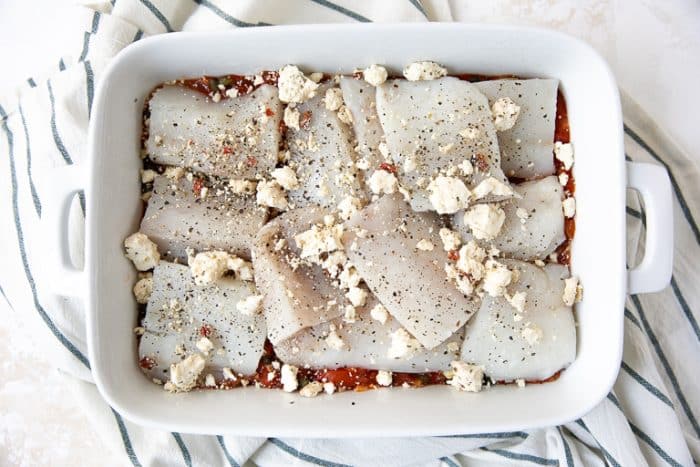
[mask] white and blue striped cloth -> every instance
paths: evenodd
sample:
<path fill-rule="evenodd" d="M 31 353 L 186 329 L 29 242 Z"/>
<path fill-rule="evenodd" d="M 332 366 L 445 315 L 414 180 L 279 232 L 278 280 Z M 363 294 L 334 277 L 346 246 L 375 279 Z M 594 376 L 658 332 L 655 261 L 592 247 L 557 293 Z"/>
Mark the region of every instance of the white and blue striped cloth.
<path fill-rule="evenodd" d="M 26 86 L 0 101 L 0 217 L 0 240 L 3 266 L 0 270 L 0 294 L 14 314 L 33 315 L 45 324 L 41 338 L 49 355 L 75 385 L 94 428 L 134 465 L 236 466 L 245 464 L 270 465 L 529 465 L 591 466 L 692 465 L 700 460 L 700 383 L 700 326 L 700 267 L 700 176 L 697 165 L 676 148 L 629 98 L 623 97 L 627 158 L 664 165 L 669 170 L 675 193 L 675 265 L 671 286 L 657 294 L 628 297 L 625 312 L 625 346 L 621 371 L 612 391 L 603 402 L 583 418 L 565 425 L 529 431 L 429 438 L 337 440 L 276 439 L 189 435 L 142 428 L 123 419 L 104 402 L 91 382 L 90 363 L 86 357 L 83 309 L 79 301 L 58 298 L 50 293 L 43 258 L 42 207 L 52 202 L 35 176 L 41 168 L 85 162 L 86 135 L 95 84 L 106 64 L 120 49 L 145 36 L 180 30 L 207 30 L 278 24 L 359 21 L 452 21 L 455 5 L 447 0 L 386 0 L 380 1 L 322 0 L 242 0 L 226 3 L 216 0 L 115 0 L 90 2 L 90 8 L 81 9 L 85 28 L 76 39 L 74 56 L 66 56 L 49 75 L 27 79 Z M 644 211 L 636 196 L 630 193 L 627 207 L 629 234 L 628 257 L 631 264 L 643 254 Z M 73 245 L 76 259 L 81 262 L 83 199 L 74 205 Z"/>

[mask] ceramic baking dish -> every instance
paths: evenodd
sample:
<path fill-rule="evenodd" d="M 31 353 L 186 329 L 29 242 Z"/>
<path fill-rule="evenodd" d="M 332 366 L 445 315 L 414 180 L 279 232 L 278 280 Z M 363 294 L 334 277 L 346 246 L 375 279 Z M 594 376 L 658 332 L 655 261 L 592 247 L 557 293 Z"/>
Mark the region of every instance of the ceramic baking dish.
<path fill-rule="evenodd" d="M 70 197 L 85 188 L 87 201 L 85 269 L 78 272 L 68 261 L 65 234 L 56 247 L 59 268 L 57 285 L 61 292 L 85 297 L 89 355 L 96 384 L 108 403 L 130 421 L 171 431 L 262 436 L 327 437 L 437 435 L 515 430 L 564 423 L 585 414 L 608 393 L 617 375 L 621 360 L 624 294 L 656 291 L 665 286 L 670 276 L 672 228 L 670 187 L 666 173 L 658 167 L 624 162 L 623 127 L 617 89 L 612 74 L 602 59 L 588 46 L 568 36 L 548 31 L 510 27 L 451 24 L 425 24 L 417 25 L 326 25 L 241 29 L 235 31 L 198 34 L 177 33 L 154 37 L 131 45 L 114 59 L 98 86 L 90 123 L 89 166 L 71 167 L 58 176 L 57 195 L 63 199 L 62 209 L 49 214 L 59 232 L 64 232 Z M 445 65 L 451 73 L 514 74 L 525 77 L 557 77 L 567 101 L 572 139 L 576 152 L 577 229 L 572 254 L 572 269 L 585 286 L 584 300 L 577 306 L 578 344 L 576 361 L 553 383 L 523 387 L 498 386 L 476 394 L 456 392 L 451 386 L 350 392 L 308 399 L 281 391 L 249 388 L 226 391 L 204 391 L 172 395 L 145 378 L 137 364 L 136 340 L 137 310 L 131 291 L 136 272 L 123 254 L 122 239 L 138 229 L 141 214 L 139 142 L 143 101 L 154 85 L 174 78 L 254 72 L 293 63 L 314 71 L 350 73 L 356 67 L 379 62 L 397 73 L 405 63 L 427 58 Z M 642 192 L 648 218 L 646 257 L 637 269 L 627 272 L 625 258 L 625 189 L 630 186 Z"/>

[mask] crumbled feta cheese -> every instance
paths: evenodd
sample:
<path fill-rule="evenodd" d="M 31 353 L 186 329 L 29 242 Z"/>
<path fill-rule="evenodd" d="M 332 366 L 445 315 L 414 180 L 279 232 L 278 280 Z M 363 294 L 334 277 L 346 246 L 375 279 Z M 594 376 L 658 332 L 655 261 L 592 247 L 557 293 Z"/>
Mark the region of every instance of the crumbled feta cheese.
<path fill-rule="evenodd" d="M 369 179 L 368 183 L 372 192 L 376 194 L 383 194 L 381 193 L 391 194 L 395 192 L 398 185 L 398 181 L 393 173 L 383 170 L 375 170 Z"/>
<path fill-rule="evenodd" d="M 389 317 L 388 310 L 380 302 L 371 309 L 370 314 L 371 318 L 375 320 L 380 322 L 381 324 L 385 324 Z"/>
<path fill-rule="evenodd" d="M 205 355 L 208 355 L 211 350 L 213 350 L 214 346 L 210 339 L 209 340 L 206 336 L 202 336 L 196 343 L 196 347 Z"/>
<path fill-rule="evenodd" d="M 373 86 L 378 86 L 384 83 L 388 77 L 388 73 L 386 69 L 382 66 L 373 64 L 369 67 L 363 71 L 363 77 L 365 81 Z"/>
<path fill-rule="evenodd" d="M 400 328 L 392 333 L 390 333 L 391 343 L 387 356 L 394 359 L 409 358 L 420 348 L 420 343 L 403 328 Z"/>
<path fill-rule="evenodd" d="M 342 219 L 347 220 L 361 208 L 361 203 L 359 199 L 353 196 L 348 195 L 337 205 L 339 215 Z"/>
<path fill-rule="evenodd" d="M 324 75 L 322 72 L 313 72 L 309 75 L 309 79 L 310 79 L 316 83 L 318 83 L 323 79 Z"/>
<path fill-rule="evenodd" d="M 189 260 L 189 264 L 191 273 L 197 285 L 206 285 L 215 282 L 221 278 L 229 268 L 228 265 L 231 255 L 223 251 L 211 251 L 199 253 Z"/>
<path fill-rule="evenodd" d="M 387 387 L 391 386 L 393 379 L 393 375 L 391 371 L 379 370 L 376 376 L 376 381 L 380 386 Z"/>
<path fill-rule="evenodd" d="M 338 119 L 342 122 L 350 126 L 353 122 L 353 118 L 351 113 L 349 109 L 346 105 L 341 105 L 337 112 Z"/>
<path fill-rule="evenodd" d="M 485 272 L 482 286 L 485 292 L 494 297 L 502 296 L 506 292 L 506 288 L 511 282 L 513 278 L 513 273 L 505 265 L 494 260 L 487 260 L 485 264 Z"/>
<path fill-rule="evenodd" d="M 284 113 L 283 120 L 285 125 L 289 128 L 295 129 L 296 130 L 300 130 L 300 126 L 299 122 L 300 118 L 300 114 L 298 110 L 289 106 L 285 108 Z"/>
<path fill-rule="evenodd" d="M 217 91 L 211 97 L 212 101 L 215 103 L 216 103 L 220 102 L 221 98 L 222 98 L 221 93 Z"/>
<path fill-rule="evenodd" d="M 138 326 L 134 328 L 133 331 L 137 336 L 142 336 L 145 332 L 145 328 L 141 326 Z"/>
<path fill-rule="evenodd" d="M 175 167 L 169 166 L 171 167 L 166 167 L 164 174 L 167 178 L 176 181 L 183 177 L 185 174 L 185 170 L 181 167 Z"/>
<path fill-rule="evenodd" d="M 545 267 L 545 262 L 539 259 L 536 259 L 534 262 L 535 265 L 539 267 Z"/>
<path fill-rule="evenodd" d="M 146 170 L 141 170 L 141 179 L 142 183 L 149 183 L 154 181 L 155 177 L 157 174 L 154 170 L 148 169 Z"/>
<path fill-rule="evenodd" d="M 216 387 L 216 381 L 213 375 L 211 374 L 207 374 L 205 378 L 205 386 L 208 387 Z"/>
<path fill-rule="evenodd" d="M 562 203 L 563 210 L 565 217 L 569 218 L 573 218 L 575 214 L 576 210 L 576 206 L 575 199 L 574 197 L 567 197 Z"/>
<path fill-rule="evenodd" d="M 256 182 L 243 179 L 229 179 L 229 186 L 234 194 L 252 194 L 256 189 Z"/>
<path fill-rule="evenodd" d="M 558 179 L 561 186 L 565 186 L 568 184 L 569 178 L 568 174 L 566 173 L 561 173 L 560 175 L 559 173 Z"/>
<path fill-rule="evenodd" d="M 438 214 L 452 214 L 462 209 L 465 209 L 469 204 L 471 193 L 462 180 L 452 177 L 438 176 L 427 186 L 430 192 L 429 199 Z"/>
<path fill-rule="evenodd" d="M 416 245 L 416 249 L 423 251 L 431 251 L 435 248 L 433 244 L 430 240 L 426 239 L 421 239 Z"/>
<path fill-rule="evenodd" d="M 480 130 L 477 128 L 471 126 L 463 130 L 459 131 L 459 135 L 460 135 L 465 138 L 470 139 L 472 140 L 477 138 L 480 134 Z"/>
<path fill-rule="evenodd" d="M 170 380 L 171 386 L 176 391 L 181 391 L 186 392 L 191 390 L 196 386 L 198 378 L 205 366 L 206 361 L 203 356 L 198 353 L 196 353 L 175 364 L 171 364 L 170 369 Z"/>
<path fill-rule="evenodd" d="M 342 288 L 349 289 L 358 285 L 361 279 L 361 278 L 357 271 L 353 266 L 348 263 L 340 274 L 339 277 L 340 284 Z"/>
<path fill-rule="evenodd" d="M 278 86 L 279 92 L 279 99 L 283 102 L 301 103 L 315 96 L 316 91 L 319 85 L 308 78 L 295 65 L 287 65 L 279 70 Z"/>
<path fill-rule="evenodd" d="M 511 129 L 515 124 L 521 109 L 513 100 L 508 97 L 496 99 L 491 108 L 495 126 L 497 131 L 503 131 Z"/>
<path fill-rule="evenodd" d="M 543 331 L 537 326 L 531 323 L 523 328 L 521 332 L 521 336 L 527 341 L 530 346 L 538 344 L 541 340 L 543 336 Z"/>
<path fill-rule="evenodd" d="M 150 240 L 147 236 L 140 232 L 136 232 L 125 239 L 124 244 L 126 251 L 126 257 L 132 261 L 137 270 L 144 271 L 154 268 L 160 260 L 160 256 L 156 244 Z"/>
<path fill-rule="evenodd" d="M 137 303 L 142 304 L 146 304 L 149 300 L 152 293 L 153 287 L 153 279 L 151 274 L 149 276 L 139 279 L 136 283 L 133 288 L 133 293 L 136 299 Z"/>
<path fill-rule="evenodd" d="M 471 364 L 461 361 L 452 361 L 451 366 L 453 370 L 453 376 L 447 383 L 461 391 L 478 392 L 482 390 L 483 374 L 483 368 L 477 365 Z"/>
<path fill-rule="evenodd" d="M 485 270 L 483 263 L 486 256 L 485 250 L 479 246 L 475 241 L 471 240 L 469 242 L 461 247 L 459 251 L 459 258 L 456 263 L 457 269 L 470 276 L 473 280 L 478 281 L 484 276 Z"/>
<path fill-rule="evenodd" d="M 445 264 L 444 268 L 448 281 L 453 281 L 455 284 L 458 290 L 466 296 L 470 296 L 474 291 L 474 286 L 471 282 L 468 277 L 458 273 L 457 268 L 450 264 Z"/>
<path fill-rule="evenodd" d="M 458 166 L 461 171 L 463 175 L 467 176 L 472 175 L 474 171 L 473 166 L 469 160 L 465 159 Z"/>
<path fill-rule="evenodd" d="M 447 344 L 447 350 L 450 352 L 457 352 L 460 350 L 460 346 L 458 342 L 457 342 L 452 341 Z"/>
<path fill-rule="evenodd" d="M 346 305 L 344 311 L 343 320 L 348 323 L 352 323 L 356 322 L 357 318 L 357 313 L 356 308 L 352 305 Z"/>
<path fill-rule="evenodd" d="M 367 170 L 370 166 L 370 164 L 368 160 L 364 158 L 360 158 L 355 164 L 356 168 L 360 170 Z"/>
<path fill-rule="evenodd" d="M 337 333 L 336 329 L 332 328 L 328 335 L 325 339 L 326 344 L 332 349 L 336 350 L 340 350 L 344 348 L 345 343 L 341 337 Z"/>
<path fill-rule="evenodd" d="M 237 378 L 236 376 L 230 368 L 226 367 L 225 366 L 222 370 L 223 377 L 227 380 L 231 380 L 235 381 Z"/>
<path fill-rule="evenodd" d="M 318 395 L 323 389 L 323 383 L 316 381 L 312 381 L 300 389 L 299 394 L 304 397 L 314 397 Z"/>
<path fill-rule="evenodd" d="M 225 92 L 226 96 L 230 98 L 234 98 L 238 97 L 239 93 L 238 89 L 234 87 L 233 88 L 227 89 Z"/>
<path fill-rule="evenodd" d="M 343 99 L 342 92 L 339 88 L 329 88 L 326 92 L 324 98 L 325 107 L 327 110 L 334 111 L 338 110 L 344 103 Z"/>
<path fill-rule="evenodd" d="M 517 292 L 512 295 L 505 294 L 505 297 L 509 304 L 519 312 L 521 313 L 525 311 L 524 310 L 527 295 L 526 292 Z"/>
<path fill-rule="evenodd" d="M 515 380 L 516 384 L 519 388 L 524 388 L 526 385 L 526 383 L 524 379 L 520 378 Z"/>
<path fill-rule="evenodd" d="M 263 295 L 251 295 L 244 299 L 237 302 L 236 307 L 237 311 L 246 316 L 251 316 L 258 313 L 261 308 L 262 303 L 263 299 Z"/>
<path fill-rule="evenodd" d="M 427 61 L 421 61 L 419 62 L 415 62 L 408 65 L 403 69 L 403 76 L 409 81 L 413 81 L 432 80 L 440 78 L 447 75 L 447 70 L 435 62 Z"/>
<path fill-rule="evenodd" d="M 460 235 L 456 232 L 447 228 L 440 228 L 439 235 L 443 244 L 443 249 L 446 251 L 450 251 L 455 250 L 460 247 L 461 243 Z"/>
<path fill-rule="evenodd" d="M 568 170 L 571 168 L 574 162 L 574 154 L 573 147 L 571 143 L 562 143 L 558 141 L 554 143 L 554 151 L 555 157 L 563 163 L 565 169 Z"/>
<path fill-rule="evenodd" d="M 497 196 L 511 196 L 513 192 L 512 188 L 493 177 L 488 177 L 480 182 L 473 190 L 472 193 L 475 199 L 480 199 L 490 194 Z"/>
<path fill-rule="evenodd" d="M 581 300 L 583 291 L 581 286 L 577 277 L 576 276 L 565 279 L 565 285 L 563 294 L 562 299 L 566 306 L 572 306 L 576 302 Z"/>
<path fill-rule="evenodd" d="M 334 393 L 336 391 L 336 387 L 334 383 L 332 382 L 325 382 L 327 383 L 323 383 L 323 389 L 325 393 L 330 395 Z"/>
<path fill-rule="evenodd" d="M 283 189 L 287 190 L 291 190 L 295 189 L 299 187 L 299 185 L 296 174 L 292 168 L 288 166 L 283 167 L 274 169 L 270 175 Z"/>
<path fill-rule="evenodd" d="M 343 249 L 342 240 L 343 230 L 343 224 L 333 225 L 322 225 L 324 226 L 314 225 L 308 230 L 300 233 L 294 236 L 294 240 L 298 248 L 302 250 L 300 254 L 301 258 L 315 257 L 323 253 L 327 253 Z"/>
<path fill-rule="evenodd" d="M 363 306 L 365 304 L 368 293 L 363 289 L 359 287 L 351 287 L 345 296 L 352 304 L 355 307 Z"/>
<path fill-rule="evenodd" d="M 475 238 L 483 240 L 491 240 L 497 237 L 505 220 L 505 212 L 498 206 L 494 204 L 477 204 L 468 209 L 464 214 L 464 224 L 468 226 Z"/>
<path fill-rule="evenodd" d="M 281 383 L 285 392 L 294 392 L 298 387 L 298 379 L 297 381 L 298 368 L 295 366 L 284 364 L 281 369 Z"/>
<path fill-rule="evenodd" d="M 377 147 L 377 148 L 379 152 L 384 158 L 388 160 L 389 158 L 389 150 L 387 144 L 384 142 L 380 142 Z"/>
<path fill-rule="evenodd" d="M 414 171 L 417 169 L 417 165 L 415 159 L 410 157 L 406 157 L 403 164 L 404 172 L 409 173 Z"/>
<path fill-rule="evenodd" d="M 270 207 L 278 209 L 287 209 L 288 203 L 283 188 L 275 181 L 269 181 L 261 180 L 257 186 L 257 190 L 256 201 L 258 205 Z"/>
<path fill-rule="evenodd" d="M 529 218 L 529 214 L 528 211 L 522 208 L 517 208 L 516 211 L 516 215 L 521 221 L 525 220 Z"/>

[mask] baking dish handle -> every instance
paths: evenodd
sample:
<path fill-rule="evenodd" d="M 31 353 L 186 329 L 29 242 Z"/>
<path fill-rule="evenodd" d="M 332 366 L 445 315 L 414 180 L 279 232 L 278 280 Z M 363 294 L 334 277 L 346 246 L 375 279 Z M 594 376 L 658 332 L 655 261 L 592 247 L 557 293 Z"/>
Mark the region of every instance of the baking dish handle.
<path fill-rule="evenodd" d="M 57 295 L 68 297 L 78 297 L 84 295 L 84 283 L 83 270 L 77 268 L 73 263 L 70 256 L 69 229 L 69 217 L 71 204 L 74 198 L 84 187 L 84 168 L 78 165 L 70 165 L 52 169 L 44 174 L 44 178 L 50 176 L 50 180 L 46 179 L 44 184 L 52 203 L 45 207 L 43 221 L 46 238 L 46 252 L 49 263 L 48 268 L 51 274 L 50 282 L 52 291 Z"/>
<path fill-rule="evenodd" d="M 673 259 L 674 225 L 671 183 L 666 169 L 658 165 L 645 163 L 627 162 L 628 187 L 637 191 L 641 196 L 645 207 L 646 225 L 645 254 L 640 264 L 628 272 L 628 293 L 633 294 L 657 292 L 667 286 L 672 275 Z"/>

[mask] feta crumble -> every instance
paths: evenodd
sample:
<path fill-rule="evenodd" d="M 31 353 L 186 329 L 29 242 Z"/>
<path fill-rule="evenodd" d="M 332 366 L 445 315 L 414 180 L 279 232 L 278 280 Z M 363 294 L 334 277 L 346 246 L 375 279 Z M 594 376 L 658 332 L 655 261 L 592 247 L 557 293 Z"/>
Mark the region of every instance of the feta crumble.
<path fill-rule="evenodd" d="M 559 173 L 558 179 L 561 186 L 565 186 L 568 184 L 569 178 L 568 174 L 566 173 L 561 173 L 560 175 Z"/>
<path fill-rule="evenodd" d="M 284 364 L 281 369 L 281 383 L 285 392 L 294 392 L 298 387 L 298 379 L 297 381 L 298 368 L 292 365 Z"/>
<path fill-rule="evenodd" d="M 485 250 L 479 246 L 475 241 L 471 240 L 469 242 L 461 247 L 459 251 L 459 258 L 456 263 L 456 268 L 476 281 L 481 280 L 485 272 L 485 268 L 483 262 L 486 256 Z"/>
<path fill-rule="evenodd" d="M 304 386 L 299 392 L 300 395 L 304 397 L 316 397 L 323 389 L 323 384 L 317 381 L 313 381 Z"/>
<path fill-rule="evenodd" d="M 341 337 L 337 333 L 336 329 L 333 327 L 325 339 L 326 344 L 332 349 L 336 350 L 340 350 L 345 347 L 345 343 Z"/>
<path fill-rule="evenodd" d="M 440 228 L 439 235 L 443 244 L 444 251 L 450 251 L 455 250 L 460 247 L 461 243 L 461 239 L 460 235 L 456 232 L 447 228 Z"/>
<path fill-rule="evenodd" d="M 324 98 L 324 103 L 327 110 L 333 111 L 337 111 L 344 103 L 343 99 L 342 92 L 339 88 L 329 88 L 326 92 Z"/>
<path fill-rule="evenodd" d="M 406 157 L 403 164 L 404 172 L 409 173 L 415 171 L 417 168 L 417 164 L 414 158 L 408 157 Z"/>
<path fill-rule="evenodd" d="M 251 295 L 244 299 L 237 302 L 236 307 L 237 311 L 246 316 L 252 316 L 260 311 L 263 299 L 263 295 Z"/>
<path fill-rule="evenodd" d="M 257 190 L 256 201 L 258 205 L 263 206 L 270 207 L 282 210 L 287 208 L 288 204 L 285 193 L 281 185 L 275 181 L 271 181 L 261 180 L 257 186 Z"/>
<path fill-rule="evenodd" d="M 325 382 L 327 383 L 323 383 L 323 389 L 325 393 L 330 395 L 334 393 L 335 393 L 336 389 L 335 383 L 331 382 Z"/>
<path fill-rule="evenodd" d="M 471 193 L 462 180 L 452 177 L 439 176 L 429 183 L 427 188 L 430 192 L 429 199 L 433 207 L 438 214 L 452 214 L 467 207 L 471 197 Z"/>
<path fill-rule="evenodd" d="M 538 344 L 541 340 L 543 336 L 543 331 L 537 326 L 533 324 L 530 324 L 523 328 L 521 332 L 521 336 L 527 341 L 530 346 Z"/>
<path fill-rule="evenodd" d="M 339 203 L 337 207 L 339 215 L 342 219 L 347 220 L 358 211 L 361 207 L 361 201 L 356 197 L 348 195 Z"/>
<path fill-rule="evenodd" d="M 371 309 L 370 314 L 371 318 L 381 323 L 381 324 L 385 324 L 389 317 L 388 311 L 381 303 L 377 304 Z"/>
<path fill-rule="evenodd" d="M 513 273 L 505 265 L 494 260 L 487 260 L 485 264 L 485 273 L 482 285 L 484 291 L 492 297 L 496 297 L 504 295 L 506 291 L 506 287 L 510 284 L 513 278 Z"/>
<path fill-rule="evenodd" d="M 505 297 L 509 304 L 519 312 L 523 314 L 527 296 L 526 292 L 517 292 L 512 295 L 505 294 Z"/>
<path fill-rule="evenodd" d="M 292 190 L 298 188 L 299 186 L 298 180 L 296 174 L 292 168 L 288 166 L 284 166 L 273 170 L 270 175 L 283 189 L 288 190 Z"/>
<path fill-rule="evenodd" d="M 315 96 L 316 91 L 319 85 L 305 76 L 304 73 L 299 70 L 297 66 L 291 65 L 286 65 L 279 70 L 278 86 L 279 92 L 279 99 L 283 102 L 301 103 Z"/>
<path fill-rule="evenodd" d="M 576 207 L 575 198 L 571 197 L 567 197 L 562 203 L 563 210 L 565 217 L 569 218 L 573 218 L 575 214 L 576 210 Z"/>
<path fill-rule="evenodd" d="M 578 279 L 576 276 L 565 279 L 564 284 L 565 284 L 564 291 L 562 297 L 563 302 L 567 306 L 573 306 L 574 303 L 581 300 L 583 291 Z"/>
<path fill-rule="evenodd" d="M 351 113 L 349 109 L 346 105 L 341 105 L 337 112 L 338 119 L 342 122 L 348 125 L 352 125 L 353 121 L 353 118 Z"/>
<path fill-rule="evenodd" d="M 393 375 L 391 371 L 379 370 L 376 376 L 376 381 L 380 386 L 387 387 L 391 386 L 393 379 Z"/>
<path fill-rule="evenodd" d="M 422 61 L 418 62 L 415 62 L 408 65 L 403 69 L 403 76 L 409 81 L 415 81 L 432 80 L 440 78 L 447 75 L 447 70 L 443 67 L 436 63 L 431 61 Z"/>
<path fill-rule="evenodd" d="M 334 251 L 343 249 L 342 238 L 344 229 L 342 224 L 333 224 L 329 225 L 314 225 L 308 230 L 300 233 L 294 236 L 294 240 L 298 248 L 302 250 L 299 257 L 303 258 L 316 257 L 322 253 L 329 253 Z"/>
<path fill-rule="evenodd" d="M 515 124 L 521 109 L 513 100 L 508 97 L 504 97 L 496 100 L 491 107 L 495 127 L 497 131 L 503 131 L 511 129 Z"/>
<path fill-rule="evenodd" d="M 243 179 L 230 179 L 228 184 L 234 194 L 251 194 L 255 192 L 257 183 L 256 182 Z"/>
<path fill-rule="evenodd" d="M 296 130 L 300 130 L 300 114 L 298 110 L 294 108 L 290 107 L 286 107 L 284 111 L 283 120 L 285 124 L 288 128 L 291 128 Z"/>
<path fill-rule="evenodd" d="M 405 328 L 399 328 L 399 329 L 391 333 L 390 332 L 391 344 L 388 350 L 387 356 L 394 359 L 409 358 L 420 348 L 420 344 Z"/>
<path fill-rule="evenodd" d="M 471 364 L 461 361 L 452 361 L 451 366 L 453 370 L 453 376 L 447 383 L 461 391 L 476 392 L 480 392 L 482 388 L 483 378 L 483 368 L 477 365 Z"/>
<path fill-rule="evenodd" d="M 573 147 L 571 143 L 562 143 L 558 141 L 554 143 L 554 153 L 556 158 L 563 163 L 565 169 L 568 170 L 571 168 L 574 162 L 574 154 Z"/>
<path fill-rule="evenodd" d="M 384 170 L 375 170 L 369 179 L 368 183 L 372 192 L 376 194 L 391 194 L 395 192 L 398 186 L 398 181 L 394 174 Z"/>
<path fill-rule="evenodd" d="M 202 336 L 196 343 L 196 347 L 205 355 L 208 355 L 211 350 L 213 350 L 214 346 L 210 339 L 209 340 L 206 336 Z"/>
<path fill-rule="evenodd" d="M 491 240 L 497 237 L 505 220 L 505 212 L 498 206 L 494 204 L 477 204 L 468 209 L 464 214 L 464 224 L 468 226 L 475 238 L 483 240 Z"/>
<path fill-rule="evenodd" d="M 157 173 L 150 169 L 146 169 L 148 170 L 141 170 L 141 182 L 144 183 L 148 183 L 153 182 Z"/>
<path fill-rule="evenodd" d="M 200 252 L 189 260 L 190 271 L 197 285 L 207 285 L 215 282 L 221 278 L 228 269 L 228 263 L 231 257 L 227 252 L 221 251 Z"/>
<path fill-rule="evenodd" d="M 367 296 L 368 296 L 367 292 L 363 289 L 359 287 L 351 287 L 345 296 L 352 304 L 355 307 L 363 306 L 366 302 Z"/>
<path fill-rule="evenodd" d="M 416 249 L 423 251 L 431 251 L 435 248 L 433 244 L 430 240 L 426 239 L 421 239 L 416 245 Z"/>
<path fill-rule="evenodd" d="M 363 70 L 363 77 L 366 82 L 373 86 L 378 86 L 382 84 L 387 80 L 388 74 L 387 70 L 382 66 L 373 64 L 369 67 Z"/>
<path fill-rule="evenodd" d="M 480 199 L 485 197 L 490 194 L 497 196 L 509 196 L 513 195 L 513 191 L 511 187 L 493 177 L 488 177 L 480 182 L 473 190 L 472 193 L 475 199 Z"/>
<path fill-rule="evenodd" d="M 126 251 L 126 257 L 132 261 L 137 270 L 144 271 L 154 268 L 160 260 L 160 255 L 157 248 L 157 245 L 142 233 L 136 232 L 125 239 L 124 244 Z"/>
<path fill-rule="evenodd" d="M 149 300 L 152 293 L 153 287 L 153 279 L 151 274 L 149 276 L 139 279 L 133 287 L 133 293 L 136 299 L 137 303 L 142 304 L 146 304 Z"/>
<path fill-rule="evenodd" d="M 180 391 L 187 392 L 191 390 L 196 386 L 198 377 L 204 369 L 206 361 L 202 355 L 196 353 L 175 364 L 171 364 L 170 369 L 170 384 L 166 385 L 166 389 L 171 390 L 175 392 Z"/>

